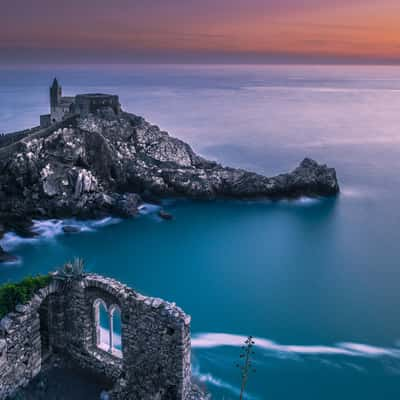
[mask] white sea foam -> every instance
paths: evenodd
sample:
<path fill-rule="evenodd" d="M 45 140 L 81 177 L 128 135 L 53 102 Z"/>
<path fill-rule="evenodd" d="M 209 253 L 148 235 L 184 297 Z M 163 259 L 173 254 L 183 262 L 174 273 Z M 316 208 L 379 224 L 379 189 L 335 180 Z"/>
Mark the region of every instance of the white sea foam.
<path fill-rule="evenodd" d="M 354 357 L 364 357 L 369 358 L 374 357 L 387 356 L 395 358 L 400 358 L 400 348 L 391 348 L 379 347 L 356 343 L 339 343 L 332 346 L 318 345 L 283 345 L 267 339 L 254 337 L 255 345 L 279 357 L 286 354 L 301 355 L 334 355 Z M 224 346 L 230 346 L 237 347 L 242 346 L 246 338 L 245 336 L 223 333 L 206 333 L 195 335 L 192 339 L 192 348 L 212 348 Z"/>
<path fill-rule="evenodd" d="M 220 379 L 215 377 L 212 374 L 208 373 L 207 374 L 203 374 L 195 375 L 200 382 L 202 383 L 211 385 L 219 388 L 224 389 L 232 393 L 233 395 L 238 396 L 240 395 L 240 389 Z M 255 400 L 258 398 L 253 396 L 246 394 L 245 393 L 244 398 L 250 400 Z"/>
<path fill-rule="evenodd" d="M 63 228 L 66 226 L 76 227 L 80 232 L 93 232 L 104 227 L 122 222 L 120 218 L 106 217 L 99 220 L 85 220 L 85 221 L 73 219 L 57 220 L 59 219 L 39 220 L 33 220 L 32 232 L 34 232 L 37 236 L 30 238 L 24 238 L 19 236 L 13 232 L 7 232 L 0 241 L 0 245 L 7 251 L 13 250 L 19 246 L 25 244 L 36 244 L 42 241 L 49 240 L 53 240 L 59 236 L 64 234 Z M 161 208 L 158 206 L 149 204 L 145 204 L 140 207 L 139 212 L 142 214 L 150 214 L 155 213 Z"/>
<path fill-rule="evenodd" d="M 39 237 L 44 238 L 48 238 L 46 239 L 52 238 L 62 233 L 62 231 L 63 221 L 59 220 L 50 220 L 38 221 L 36 220 L 32 222 L 34 222 L 34 227 L 33 225 L 32 231 L 36 233 Z"/>
<path fill-rule="evenodd" d="M 0 245 L 4 250 L 9 251 L 17 247 L 22 244 L 29 243 L 35 243 L 39 240 L 36 238 L 24 238 L 20 237 L 14 233 L 10 232 L 7 232 L 0 241 Z"/>
<path fill-rule="evenodd" d="M 106 217 L 100 220 L 95 220 L 86 222 L 86 225 L 89 230 L 97 227 L 102 227 L 116 224 L 122 221 L 121 220 L 120 218 L 108 217 Z M 85 225 L 83 226 L 84 228 L 85 226 Z"/>
<path fill-rule="evenodd" d="M 80 232 L 90 232 L 106 226 L 118 223 L 122 220 L 112 217 L 108 217 L 100 220 L 95 220 L 79 221 L 74 219 L 58 220 L 54 219 L 48 220 L 34 220 L 32 230 L 37 236 L 30 238 L 23 238 L 12 232 L 7 232 L 0 241 L 0 244 L 5 250 L 10 251 L 23 244 L 36 244 L 42 241 L 54 240 L 58 236 L 64 234 L 63 227 L 68 226 L 72 226 L 78 228 Z"/>
<path fill-rule="evenodd" d="M 216 377 L 210 373 L 201 373 L 200 369 L 198 365 L 192 365 L 192 372 L 198 381 L 202 383 L 207 385 L 211 385 L 218 388 L 227 390 L 239 398 L 240 392 L 240 388 L 236 387 L 225 381 L 221 379 Z M 256 400 L 259 398 L 246 393 L 245 393 L 243 398 L 250 400 Z"/>
<path fill-rule="evenodd" d="M 362 355 L 372 357 L 386 356 L 400 358 L 400 349 L 388 348 L 377 347 L 369 345 L 364 344 L 352 343 L 341 343 L 337 345 L 343 348 L 348 349 Z"/>
<path fill-rule="evenodd" d="M 400 348 L 390 348 L 373 346 L 366 344 L 347 342 L 338 343 L 331 346 L 321 345 L 284 345 L 265 338 L 255 337 L 254 340 L 256 348 L 265 350 L 265 356 L 267 357 L 304 359 L 304 357 L 309 356 L 318 361 L 331 368 L 341 368 L 344 366 L 352 369 L 360 373 L 365 373 L 365 368 L 356 361 L 349 361 L 359 358 L 375 359 L 381 357 L 388 357 L 400 359 Z M 224 346 L 235 347 L 242 347 L 244 342 L 247 338 L 246 336 L 224 333 L 204 333 L 192 335 L 192 349 L 211 349 Z M 199 381 L 228 391 L 237 396 L 240 392 L 239 388 L 232 385 L 209 373 L 201 373 L 199 368 L 194 366 L 192 371 Z M 255 399 L 250 394 L 247 399 Z M 345 359 L 339 359 L 335 356 L 345 357 Z M 398 373 L 392 368 L 392 372 Z"/>
<path fill-rule="evenodd" d="M 148 203 L 143 203 L 145 204 L 140 205 L 138 209 L 139 209 L 139 214 L 144 215 L 152 214 L 157 212 L 159 211 L 161 207 L 160 206 Z"/>
<path fill-rule="evenodd" d="M 296 205 L 303 206 L 311 206 L 317 204 L 321 202 L 321 199 L 319 198 L 313 197 L 315 198 L 307 197 L 301 197 L 297 199 L 290 202 Z"/>

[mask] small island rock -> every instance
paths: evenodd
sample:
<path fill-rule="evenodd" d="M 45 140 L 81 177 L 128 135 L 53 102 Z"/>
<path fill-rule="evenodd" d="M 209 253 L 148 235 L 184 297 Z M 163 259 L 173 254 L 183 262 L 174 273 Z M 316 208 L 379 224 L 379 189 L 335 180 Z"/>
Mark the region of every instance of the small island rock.
<path fill-rule="evenodd" d="M 161 209 L 161 210 L 158 211 L 158 216 L 163 219 L 166 220 L 171 220 L 173 219 L 173 215 Z"/>

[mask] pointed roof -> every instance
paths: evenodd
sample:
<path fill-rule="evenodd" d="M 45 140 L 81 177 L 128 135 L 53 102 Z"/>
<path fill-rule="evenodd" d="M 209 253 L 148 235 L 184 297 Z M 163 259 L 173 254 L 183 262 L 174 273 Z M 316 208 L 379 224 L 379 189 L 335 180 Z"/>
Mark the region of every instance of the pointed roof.
<path fill-rule="evenodd" d="M 57 78 L 55 77 L 52 84 L 52 87 L 58 87 L 59 85 Z"/>

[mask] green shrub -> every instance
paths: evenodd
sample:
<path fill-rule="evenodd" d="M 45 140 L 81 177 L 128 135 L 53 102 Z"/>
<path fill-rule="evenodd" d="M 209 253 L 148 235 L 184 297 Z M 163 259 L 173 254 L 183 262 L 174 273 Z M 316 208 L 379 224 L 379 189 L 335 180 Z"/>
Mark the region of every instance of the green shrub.
<path fill-rule="evenodd" d="M 14 310 L 17 304 L 25 304 L 33 297 L 34 293 L 40 289 L 45 287 L 49 284 L 51 280 L 51 276 L 47 275 L 40 275 L 42 276 L 28 277 L 17 283 L 7 283 L 0 287 L 0 319 L 10 312 Z"/>

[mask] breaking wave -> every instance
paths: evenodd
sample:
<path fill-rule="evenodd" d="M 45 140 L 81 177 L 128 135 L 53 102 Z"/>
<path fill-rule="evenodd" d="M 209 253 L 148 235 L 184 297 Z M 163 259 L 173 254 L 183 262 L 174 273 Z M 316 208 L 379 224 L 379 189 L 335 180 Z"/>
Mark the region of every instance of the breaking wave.
<path fill-rule="evenodd" d="M 23 244 L 35 244 L 45 240 L 54 240 L 56 237 L 65 233 L 63 229 L 65 226 L 76 228 L 77 232 L 92 232 L 103 227 L 121 222 L 119 218 L 107 217 L 100 220 L 95 220 L 79 221 L 74 219 L 58 220 L 54 219 L 48 220 L 34 220 L 32 230 L 37 236 L 30 238 L 21 237 L 12 232 L 7 232 L 0 241 L 0 244 L 5 250 L 10 251 Z"/>
<path fill-rule="evenodd" d="M 82 232 L 94 232 L 107 226 L 117 224 L 122 221 L 122 219 L 109 216 L 98 220 L 85 220 L 69 219 L 61 220 L 57 219 L 41 220 L 33 220 L 32 232 L 37 236 L 30 238 L 21 237 L 13 232 L 7 232 L 0 241 L 0 245 L 7 251 L 13 250 L 21 245 L 28 244 L 36 244 L 44 240 L 53 240 L 58 236 L 65 234 L 64 229 L 66 227 L 70 227 L 75 228 L 77 233 Z M 139 215 L 157 214 L 161 207 L 156 205 L 146 203 L 139 206 Z M 13 265 L 19 262 L 12 262 Z"/>
<path fill-rule="evenodd" d="M 353 357 L 357 357 L 372 358 L 385 356 L 400 359 L 400 348 L 394 347 L 390 348 L 373 346 L 365 344 L 346 342 L 335 344 L 331 346 L 319 345 L 285 345 L 263 338 L 254 338 L 256 347 L 266 350 L 271 355 L 275 355 L 278 357 L 285 355 L 335 355 Z M 213 348 L 225 346 L 237 347 L 241 347 L 246 339 L 245 336 L 223 333 L 205 333 L 194 335 L 192 339 L 192 347 L 201 349 L 208 348 Z"/>
<path fill-rule="evenodd" d="M 253 363 L 257 365 L 257 370 L 265 368 L 272 365 L 270 360 L 289 362 L 302 362 L 303 367 L 305 360 L 312 369 L 317 365 L 319 370 L 322 367 L 338 369 L 350 369 L 358 374 L 367 374 L 371 367 L 372 372 L 377 363 L 392 375 L 400 375 L 399 363 L 400 357 L 400 347 L 383 347 L 366 344 L 349 342 L 342 342 L 331 345 L 309 345 L 283 344 L 264 338 L 254 337 L 257 356 Z M 242 347 L 247 336 L 224 333 L 200 333 L 192 335 L 192 348 L 197 354 L 197 358 L 206 360 L 219 368 L 227 364 L 227 352 L 201 352 L 201 350 L 215 350 L 220 347 Z M 214 386 L 218 390 L 229 392 L 234 396 L 238 396 L 240 389 L 226 381 L 208 372 L 201 373 L 199 368 L 193 367 L 194 375 L 202 384 Z M 247 399 L 258 399 L 247 392 Z"/>
<path fill-rule="evenodd" d="M 148 203 L 144 203 L 138 207 L 139 211 L 139 214 L 144 215 L 152 214 L 157 212 L 159 211 L 161 207 L 160 206 Z"/>
<path fill-rule="evenodd" d="M 211 385 L 217 388 L 225 390 L 229 392 L 238 397 L 239 397 L 240 393 L 240 388 L 233 385 L 217 377 L 210 373 L 202 373 L 198 365 L 192 365 L 192 374 L 200 384 Z M 245 393 L 243 398 L 249 400 L 258 400 L 259 398 L 249 394 L 250 393 Z"/>

